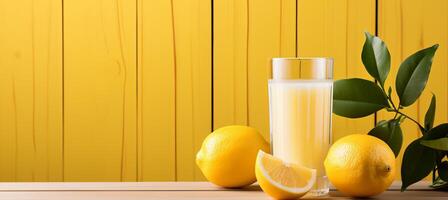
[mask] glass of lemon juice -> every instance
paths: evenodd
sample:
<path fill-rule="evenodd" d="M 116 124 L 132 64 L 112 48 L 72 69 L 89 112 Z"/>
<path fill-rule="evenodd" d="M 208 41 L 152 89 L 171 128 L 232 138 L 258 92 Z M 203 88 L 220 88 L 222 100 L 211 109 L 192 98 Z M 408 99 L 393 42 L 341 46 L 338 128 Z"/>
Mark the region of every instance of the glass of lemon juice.
<path fill-rule="evenodd" d="M 329 190 L 329 185 L 323 164 L 325 158 L 329 147 L 331 143 L 331 125 L 332 103 L 333 77 L 333 59 L 329 58 L 272 58 L 272 75 L 268 84 L 269 90 L 270 124 L 271 148 L 274 156 L 279 158 L 286 162 L 295 163 L 310 168 L 316 169 L 317 173 L 317 177 L 316 182 L 309 194 L 313 196 L 320 196 L 328 194 Z"/>

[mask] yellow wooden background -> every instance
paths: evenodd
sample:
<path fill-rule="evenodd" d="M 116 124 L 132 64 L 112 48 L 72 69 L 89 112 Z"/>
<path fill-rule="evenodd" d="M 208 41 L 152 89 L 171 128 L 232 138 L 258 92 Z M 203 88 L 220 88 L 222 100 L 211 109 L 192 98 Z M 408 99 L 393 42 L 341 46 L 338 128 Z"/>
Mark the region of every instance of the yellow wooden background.
<path fill-rule="evenodd" d="M 404 111 L 421 121 L 428 106 L 431 92 L 437 95 L 436 123 L 448 122 L 448 69 L 448 1 L 441 0 L 196 0 L 0 0 L 0 181 L 164 181 L 203 180 L 202 175 L 194 163 L 194 156 L 205 136 L 213 129 L 230 124 L 246 124 L 258 129 L 268 138 L 268 110 L 267 83 L 269 58 L 283 56 L 330 56 L 335 58 L 335 79 L 350 77 L 368 77 L 362 66 L 360 55 L 364 38 L 363 31 L 375 32 L 387 42 L 393 58 L 389 84 L 395 75 L 400 61 L 417 50 L 436 43 L 440 44 L 434 62 L 429 83 L 420 101 Z M 352 120 L 334 116 L 334 140 L 351 133 L 366 133 L 374 124 L 374 117 Z M 418 136 L 418 128 L 406 121 L 403 126 L 406 144 Z M 379 112 L 378 120 L 389 116 L 385 113 Z"/>

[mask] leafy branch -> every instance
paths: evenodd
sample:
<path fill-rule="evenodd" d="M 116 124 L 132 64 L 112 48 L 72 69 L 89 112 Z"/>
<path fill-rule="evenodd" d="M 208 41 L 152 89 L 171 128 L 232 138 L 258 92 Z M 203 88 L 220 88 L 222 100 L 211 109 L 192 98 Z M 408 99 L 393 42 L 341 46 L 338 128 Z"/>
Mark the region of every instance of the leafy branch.
<path fill-rule="evenodd" d="M 403 192 L 410 185 L 433 173 L 433 188 L 448 188 L 448 161 L 442 161 L 448 154 L 448 123 L 443 124 L 433 127 L 436 105 L 436 98 L 433 93 L 430 105 L 425 115 L 424 125 L 400 110 L 415 103 L 421 95 L 428 80 L 434 55 L 438 47 L 437 44 L 419 51 L 411 55 L 401 63 L 395 81 L 396 93 L 399 99 L 399 104 L 395 103 L 392 98 L 392 89 L 391 85 L 386 92 L 385 85 L 390 69 L 391 57 L 386 44 L 378 37 L 365 33 L 366 39 L 363 48 L 361 58 L 367 72 L 374 78 L 375 82 L 359 78 L 343 79 L 335 82 L 333 91 L 334 107 L 333 112 L 338 115 L 350 118 L 358 118 L 367 116 L 384 109 L 395 114 L 392 119 L 380 121 L 368 134 L 379 138 L 387 143 L 397 157 L 400 152 L 403 141 L 403 134 L 400 125 L 407 118 L 418 126 L 423 135 L 407 146 L 404 152 L 401 172 L 403 184 L 401 188 Z"/>

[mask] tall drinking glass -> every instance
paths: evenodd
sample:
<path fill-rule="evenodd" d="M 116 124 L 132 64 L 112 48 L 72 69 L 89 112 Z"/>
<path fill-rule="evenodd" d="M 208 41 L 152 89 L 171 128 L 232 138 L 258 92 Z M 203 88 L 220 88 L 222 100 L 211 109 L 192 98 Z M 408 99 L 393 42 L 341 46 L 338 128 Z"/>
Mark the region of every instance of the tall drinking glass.
<path fill-rule="evenodd" d="M 331 143 L 331 125 L 332 103 L 333 77 L 333 59 L 329 58 L 272 58 L 272 75 L 269 81 L 270 126 L 271 146 L 273 155 L 285 161 L 316 169 L 317 173 L 316 183 L 309 193 L 314 196 L 319 196 L 326 195 L 329 191 L 329 186 L 323 163 L 329 147 Z"/>

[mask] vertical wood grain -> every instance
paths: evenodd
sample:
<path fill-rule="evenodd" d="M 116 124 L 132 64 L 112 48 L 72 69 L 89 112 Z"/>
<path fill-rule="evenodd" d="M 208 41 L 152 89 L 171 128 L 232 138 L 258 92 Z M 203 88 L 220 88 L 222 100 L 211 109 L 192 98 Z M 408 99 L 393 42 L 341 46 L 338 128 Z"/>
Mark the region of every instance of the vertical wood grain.
<path fill-rule="evenodd" d="M 284 56 L 295 56 L 296 10 L 296 2 L 291 0 L 259 2 L 255 1 L 231 1 L 215 0 L 214 17 L 214 95 L 214 128 L 235 124 L 250 125 L 260 130 L 266 138 L 269 138 L 267 83 L 269 76 L 270 58 Z"/>
<path fill-rule="evenodd" d="M 172 20 L 175 46 L 175 60 L 176 74 L 175 76 L 176 98 L 176 166 L 177 180 L 204 180 L 203 176 L 195 162 L 195 156 L 201 145 L 203 140 L 211 131 L 211 34 L 211 1 L 207 0 L 179 0 L 177 1 L 172 1 L 173 16 Z"/>
<path fill-rule="evenodd" d="M 370 78 L 362 65 L 360 56 L 365 32 L 375 33 L 375 0 L 268 0 L 264 1 L 246 0 L 165 0 L 161 1 L 129 0 L 19 0 L 15 1 L 0 1 L 0 131 L 0 181 L 187 181 L 204 179 L 195 162 L 195 155 L 207 134 L 223 125 L 240 124 L 256 127 L 268 140 L 269 136 L 269 120 L 267 85 L 271 57 L 310 56 L 326 56 L 335 58 L 335 79 L 354 77 Z M 394 79 L 401 61 L 417 50 L 439 43 L 428 85 L 420 100 L 403 111 L 422 123 L 433 92 L 437 97 L 436 125 L 448 121 L 448 70 L 447 66 L 448 24 L 448 2 L 441 0 L 378 0 L 378 34 L 387 43 L 392 56 L 392 66 L 386 85 L 395 89 Z M 343 136 L 355 133 L 366 134 L 374 125 L 373 117 L 353 120 L 333 116 L 333 141 Z M 402 153 L 407 144 L 419 136 L 418 128 L 408 120 L 402 126 L 405 138 Z M 378 112 L 378 120 L 391 118 L 390 113 Z M 397 160 L 401 162 L 402 152 Z"/>
<path fill-rule="evenodd" d="M 269 133 L 267 82 L 269 75 L 270 59 L 274 57 L 295 55 L 295 1 L 274 1 L 260 2 L 248 0 L 244 1 L 222 1 L 216 0 L 214 11 L 214 107 L 214 129 L 225 125 L 238 124 L 249 125 L 258 129 L 267 140 Z"/>
<path fill-rule="evenodd" d="M 140 0 L 138 14 L 138 43 L 139 47 L 138 80 L 138 102 L 139 157 L 138 161 L 139 165 L 139 181 L 174 181 L 176 178 L 176 159 L 175 154 L 176 144 L 175 129 L 176 90 L 175 86 L 176 72 L 176 58 L 174 34 L 175 30 L 172 21 L 173 14 L 171 1 L 148 1 Z"/>
<path fill-rule="evenodd" d="M 248 80 L 248 124 L 261 132 L 267 141 L 269 137 L 269 110 L 267 85 L 269 77 L 271 62 L 272 57 L 286 57 L 295 56 L 295 48 L 296 44 L 295 35 L 295 1 L 277 1 L 273 0 L 267 1 L 256 1 L 248 0 L 248 8 L 247 12 L 248 20 L 247 56 Z"/>
<path fill-rule="evenodd" d="M 334 57 L 334 80 L 351 77 L 370 78 L 362 65 L 361 56 L 362 47 L 364 40 L 364 36 L 363 32 L 367 31 L 373 34 L 375 33 L 375 0 L 346 0 L 342 1 L 320 0 L 305 0 L 299 1 L 298 8 L 298 40 L 297 47 L 299 56 L 308 57 Z M 356 133 L 361 134 L 365 134 L 374 126 L 374 120 L 373 116 L 357 119 L 348 119 L 333 115 L 333 142 L 346 135 Z"/>
<path fill-rule="evenodd" d="M 215 129 L 228 125 L 238 124 L 243 125 L 247 125 L 248 108 L 247 101 L 247 44 L 247 2 L 238 0 L 214 0 L 214 42 L 213 85 L 214 105 L 213 109 L 214 119 L 213 124 Z"/>
<path fill-rule="evenodd" d="M 136 144 L 136 40 L 136 2 L 123 0 L 104 1 L 96 0 L 64 0 L 64 92 L 65 97 L 64 118 L 65 150 L 64 154 L 65 176 L 65 181 L 136 181 Z"/>
<path fill-rule="evenodd" d="M 2 27 L 0 34 L 0 149 L 0 181 L 62 181 L 62 175 L 62 75 L 61 10 L 61 2 L 46 0 L 42 1 L 23 0 L 19 1 L 0 1 L 0 23 Z"/>
<path fill-rule="evenodd" d="M 386 85 L 391 85 L 395 92 L 395 79 L 400 63 L 410 55 L 423 48 L 431 46 L 436 43 L 440 44 L 439 48 L 435 56 L 428 84 L 424 92 L 419 101 L 401 111 L 423 123 L 425 114 L 429 104 L 432 92 L 437 96 L 437 105 L 435 125 L 442 123 L 447 121 L 447 92 L 446 87 L 448 83 L 447 75 L 448 71 L 446 67 L 447 63 L 447 50 L 448 18 L 446 10 L 448 7 L 447 1 L 426 1 L 408 0 L 404 1 L 400 0 L 389 1 L 379 0 L 379 36 L 387 43 L 392 58 L 391 71 Z M 404 136 L 404 140 L 401 152 L 397 159 L 400 169 L 403 152 L 407 145 L 415 139 L 421 136 L 417 126 L 408 119 L 401 125 Z M 393 117 L 392 113 L 379 112 L 378 119 L 389 119 Z M 398 103 L 398 98 L 393 91 L 394 101 Z"/>
<path fill-rule="evenodd" d="M 447 13 L 448 5 L 448 1 L 440 0 L 432 0 L 425 2 L 416 1 L 414 2 L 407 2 L 405 3 L 421 9 L 418 16 L 421 18 L 421 31 L 422 29 L 421 39 L 422 49 L 436 44 L 440 45 L 434 58 L 430 76 L 427 85 L 427 87 L 424 91 L 418 103 L 418 108 L 419 112 L 418 119 L 422 124 L 424 121 L 424 117 L 429 106 L 432 93 L 435 94 L 437 101 L 435 120 L 434 125 L 437 125 L 448 122 L 448 92 L 447 88 L 448 84 L 448 54 L 448 11 Z"/>

